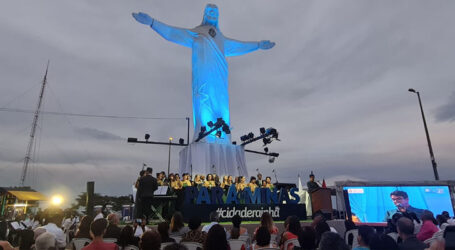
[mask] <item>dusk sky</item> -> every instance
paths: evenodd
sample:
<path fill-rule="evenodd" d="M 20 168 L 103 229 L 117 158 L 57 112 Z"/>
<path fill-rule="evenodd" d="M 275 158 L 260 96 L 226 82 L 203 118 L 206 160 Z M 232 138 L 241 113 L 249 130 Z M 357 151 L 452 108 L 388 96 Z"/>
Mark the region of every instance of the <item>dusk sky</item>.
<path fill-rule="evenodd" d="M 318 180 L 374 180 L 405 181 L 434 179 L 417 97 L 408 88 L 420 91 L 441 179 L 455 179 L 455 14 L 455 1 L 289 1 L 211 1 L 219 6 L 219 29 L 228 37 L 246 41 L 270 40 L 277 43 L 273 49 L 257 51 L 244 56 L 228 58 L 232 139 L 239 141 L 240 136 L 251 131 L 258 135 L 260 127 L 273 127 L 278 130 L 281 141 L 275 141 L 268 148 L 281 154 L 271 165 L 266 157 L 247 153 L 247 164 L 250 175 L 255 175 L 257 167 L 266 176 L 273 176 L 272 170 L 276 168 L 279 182 L 296 182 L 299 173 L 305 182 L 312 169 Z M 137 23 L 130 13 L 141 11 L 169 25 L 192 28 L 201 23 L 206 1 L 123 1 L 119 0 L 79 1 L 42 0 L 38 1 L 2 1 L 0 12 L 0 187 L 19 185 L 23 162 L 29 138 L 33 114 L 13 111 L 35 109 L 42 79 L 49 59 L 48 85 L 45 91 L 43 110 L 53 112 L 174 119 L 121 119 L 42 114 L 39 121 L 33 159 L 25 183 L 46 194 L 63 193 L 72 197 L 85 190 L 86 181 L 95 181 L 95 192 L 112 195 L 127 195 L 144 162 L 158 171 L 167 170 L 168 150 L 166 146 L 127 144 L 126 137 L 142 137 L 148 132 L 154 141 L 165 141 L 170 137 L 186 139 L 186 117 L 192 117 L 191 88 L 191 49 L 168 42 L 148 27 Z M 171 154 L 171 172 L 178 170 L 178 154 L 182 147 L 174 147 Z M 262 143 L 258 142 L 246 148 L 262 151 Z"/>

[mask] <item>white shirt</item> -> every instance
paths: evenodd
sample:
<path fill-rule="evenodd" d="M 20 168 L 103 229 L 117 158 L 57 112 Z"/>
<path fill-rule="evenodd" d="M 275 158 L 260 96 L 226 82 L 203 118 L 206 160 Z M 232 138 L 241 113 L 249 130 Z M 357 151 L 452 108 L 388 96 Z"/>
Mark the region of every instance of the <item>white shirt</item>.
<path fill-rule="evenodd" d="M 53 223 L 49 223 L 46 225 L 39 228 L 42 228 L 46 230 L 46 231 L 55 235 L 55 238 L 57 243 L 57 247 L 62 248 L 66 247 L 66 236 L 63 231 L 63 230 L 58 227 L 54 224 Z"/>
<path fill-rule="evenodd" d="M 216 222 L 211 222 L 211 223 L 206 225 L 202 228 L 202 232 L 204 232 L 208 233 L 208 232 L 213 225 L 218 224 L 220 223 Z"/>
<path fill-rule="evenodd" d="M 95 216 L 94 220 L 95 222 L 95 220 L 104 218 L 103 213 L 99 213 Z"/>

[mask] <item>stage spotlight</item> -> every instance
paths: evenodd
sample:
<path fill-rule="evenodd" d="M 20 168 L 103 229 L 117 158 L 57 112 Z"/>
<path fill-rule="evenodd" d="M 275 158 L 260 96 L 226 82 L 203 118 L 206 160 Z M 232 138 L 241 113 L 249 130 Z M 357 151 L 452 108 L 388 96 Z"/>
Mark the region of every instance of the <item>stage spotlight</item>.
<path fill-rule="evenodd" d="M 201 131 L 203 134 L 206 130 L 206 126 L 201 126 L 200 132 Z"/>
<path fill-rule="evenodd" d="M 266 147 L 263 149 L 265 153 L 268 153 L 269 150 L 268 147 Z"/>
<path fill-rule="evenodd" d="M 179 144 L 182 145 L 184 144 L 184 139 L 182 138 L 179 139 Z"/>
<path fill-rule="evenodd" d="M 273 157 L 278 157 L 279 155 L 279 153 L 270 153 L 269 155 Z"/>
<path fill-rule="evenodd" d="M 136 142 L 139 140 L 136 138 L 129 137 L 127 140 L 127 142 L 132 143 Z"/>
<path fill-rule="evenodd" d="M 145 134 L 145 140 L 148 141 L 150 137 L 150 134 Z"/>
<path fill-rule="evenodd" d="M 253 139 L 254 137 L 254 133 L 250 132 L 248 135 L 248 139 Z"/>
<path fill-rule="evenodd" d="M 275 159 L 275 157 L 269 157 L 269 163 L 274 163 Z"/>
<path fill-rule="evenodd" d="M 58 206 L 62 204 L 63 202 L 63 197 L 60 195 L 54 195 L 51 199 L 51 204 L 55 206 Z"/>
<path fill-rule="evenodd" d="M 229 126 L 225 124 L 225 125 L 222 126 L 223 133 L 224 131 L 225 133 L 226 134 L 230 134 L 231 132 Z"/>
<path fill-rule="evenodd" d="M 232 141 L 232 144 L 235 145 L 238 143 L 236 141 Z"/>
<path fill-rule="evenodd" d="M 265 134 L 266 131 L 264 127 L 261 127 L 260 130 L 261 135 Z"/>
<path fill-rule="evenodd" d="M 267 144 L 271 143 L 271 139 L 267 138 L 263 138 L 263 141 L 264 145 L 263 146 L 267 145 Z"/>
<path fill-rule="evenodd" d="M 220 132 L 222 131 L 217 131 L 215 135 L 217 138 L 220 138 L 222 133 Z"/>
<path fill-rule="evenodd" d="M 241 141 L 243 142 L 247 140 L 248 140 L 247 136 L 245 135 L 244 135 L 240 137 Z"/>
<path fill-rule="evenodd" d="M 208 121 L 210 122 L 207 122 L 207 124 L 209 127 L 213 127 L 214 125 L 212 121 Z"/>

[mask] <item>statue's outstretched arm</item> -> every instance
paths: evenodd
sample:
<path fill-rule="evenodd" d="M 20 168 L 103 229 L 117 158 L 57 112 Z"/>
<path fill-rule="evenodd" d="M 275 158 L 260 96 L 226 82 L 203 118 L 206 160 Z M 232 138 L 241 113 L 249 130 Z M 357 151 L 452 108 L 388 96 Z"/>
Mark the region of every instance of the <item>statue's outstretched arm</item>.
<path fill-rule="evenodd" d="M 254 51 L 258 49 L 269 49 L 273 47 L 274 47 L 275 43 L 267 40 L 263 40 L 258 42 L 250 42 L 240 41 L 232 39 L 226 38 L 224 44 L 225 56 L 236 56 L 245 54 Z"/>
<path fill-rule="evenodd" d="M 140 12 L 138 13 L 132 13 L 133 17 L 140 23 L 148 25 L 164 38 L 169 41 L 188 47 L 192 47 L 193 40 L 196 35 L 197 34 L 188 29 L 180 28 L 171 26 L 158 21 L 152 18 L 145 13 Z"/>

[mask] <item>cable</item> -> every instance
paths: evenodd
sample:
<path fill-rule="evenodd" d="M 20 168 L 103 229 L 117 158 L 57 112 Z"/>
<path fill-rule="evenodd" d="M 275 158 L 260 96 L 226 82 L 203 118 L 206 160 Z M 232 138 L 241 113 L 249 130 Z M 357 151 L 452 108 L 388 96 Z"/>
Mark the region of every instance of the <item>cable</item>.
<path fill-rule="evenodd" d="M 99 118 L 121 119 L 133 119 L 154 120 L 174 120 L 187 119 L 182 117 L 181 118 L 177 117 L 145 117 L 129 116 L 107 115 L 99 115 L 91 114 L 75 113 L 59 112 L 49 111 L 40 111 L 41 114 L 53 115 L 70 116 L 80 117 Z M 23 109 L 9 108 L 0 108 L 0 112 L 5 112 L 26 113 L 34 113 L 34 111 L 30 110 Z"/>

